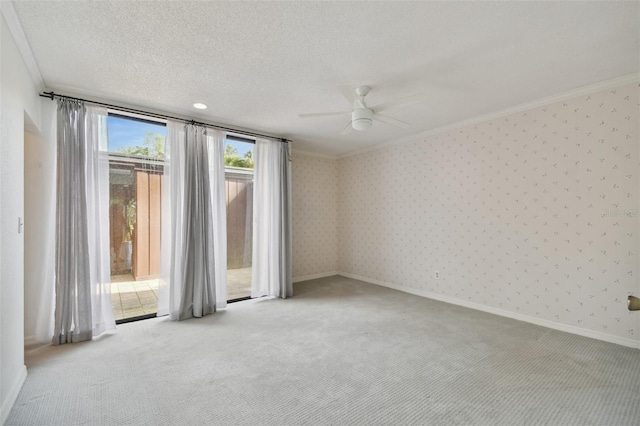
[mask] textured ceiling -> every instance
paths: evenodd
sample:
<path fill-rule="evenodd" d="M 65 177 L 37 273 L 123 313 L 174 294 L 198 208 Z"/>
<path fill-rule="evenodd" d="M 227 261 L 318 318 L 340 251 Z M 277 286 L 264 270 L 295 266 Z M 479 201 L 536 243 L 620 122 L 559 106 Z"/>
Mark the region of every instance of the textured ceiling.
<path fill-rule="evenodd" d="M 76 93 L 260 131 L 293 139 L 295 149 L 331 155 L 340 155 L 582 86 L 639 71 L 639 2 L 430 2 L 426 3 L 392 2 L 361 3 L 343 2 L 247 3 L 229 2 L 61 2 L 13 2 L 47 88 Z M 370 105 L 419 93 L 429 93 L 428 102 L 387 110 L 386 114 L 411 123 L 410 129 L 398 129 L 378 122 L 368 131 L 339 136 L 349 117 L 298 118 L 299 113 L 350 110 L 350 106 L 337 89 L 340 85 L 356 86 L 366 84 L 373 88 L 367 99 Z M 190 106 L 197 101 L 210 106 L 203 114 Z"/>

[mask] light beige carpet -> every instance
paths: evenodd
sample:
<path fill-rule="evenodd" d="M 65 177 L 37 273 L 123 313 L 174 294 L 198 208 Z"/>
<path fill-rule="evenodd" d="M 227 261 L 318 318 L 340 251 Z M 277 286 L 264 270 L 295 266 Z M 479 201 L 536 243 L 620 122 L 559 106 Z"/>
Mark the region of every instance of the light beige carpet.
<path fill-rule="evenodd" d="M 176 323 L 162 318 L 121 325 L 115 333 L 92 342 L 34 349 L 27 352 L 28 377 L 8 420 L 7 425 L 234 425 L 371 424 L 494 425 L 540 424 L 563 425 L 636 425 L 640 423 L 640 351 L 556 331 L 336 276 L 295 284 L 295 298 L 239 302 L 212 316 Z"/>

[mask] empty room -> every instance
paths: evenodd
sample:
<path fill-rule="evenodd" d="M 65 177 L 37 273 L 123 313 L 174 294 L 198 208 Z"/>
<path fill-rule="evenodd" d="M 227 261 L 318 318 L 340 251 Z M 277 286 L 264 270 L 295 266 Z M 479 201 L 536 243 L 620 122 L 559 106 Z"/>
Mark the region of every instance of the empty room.
<path fill-rule="evenodd" d="M 0 6 L 0 425 L 640 425 L 640 1 L 539 2 L 445 1 L 284 2 L 150 1 L 1 1 Z"/>

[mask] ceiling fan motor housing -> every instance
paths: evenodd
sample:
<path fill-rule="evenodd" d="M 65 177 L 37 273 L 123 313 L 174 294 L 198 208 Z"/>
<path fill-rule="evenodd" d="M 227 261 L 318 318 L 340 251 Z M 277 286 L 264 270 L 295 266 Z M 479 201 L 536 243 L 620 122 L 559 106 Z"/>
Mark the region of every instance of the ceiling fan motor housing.
<path fill-rule="evenodd" d="M 373 110 L 366 108 L 359 108 L 352 111 L 352 125 L 353 129 L 358 130 L 364 130 L 368 129 L 372 127 L 373 117 Z"/>

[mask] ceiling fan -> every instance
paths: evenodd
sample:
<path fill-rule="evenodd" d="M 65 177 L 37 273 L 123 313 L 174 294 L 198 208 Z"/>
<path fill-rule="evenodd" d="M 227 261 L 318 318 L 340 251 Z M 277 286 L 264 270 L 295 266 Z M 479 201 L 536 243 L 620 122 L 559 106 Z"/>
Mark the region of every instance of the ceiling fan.
<path fill-rule="evenodd" d="M 360 86 L 354 90 L 345 86 L 340 86 L 339 89 L 344 97 L 353 105 L 353 110 L 349 111 L 318 113 L 299 114 L 301 118 L 325 116 L 351 115 L 351 120 L 339 134 L 345 135 L 354 130 L 365 130 L 371 128 L 374 120 L 380 121 L 393 126 L 401 128 L 409 128 L 410 124 L 379 113 L 391 108 L 423 102 L 427 100 L 427 94 L 420 94 L 411 96 L 393 101 L 381 103 L 372 107 L 368 107 L 365 101 L 365 96 L 370 92 L 371 88 L 367 86 Z"/>

